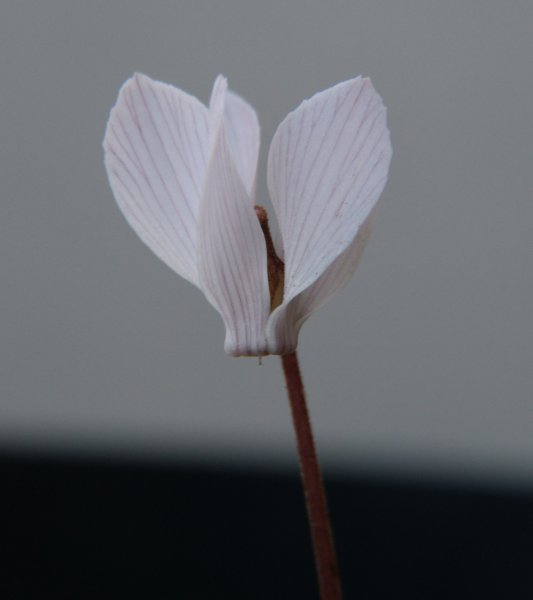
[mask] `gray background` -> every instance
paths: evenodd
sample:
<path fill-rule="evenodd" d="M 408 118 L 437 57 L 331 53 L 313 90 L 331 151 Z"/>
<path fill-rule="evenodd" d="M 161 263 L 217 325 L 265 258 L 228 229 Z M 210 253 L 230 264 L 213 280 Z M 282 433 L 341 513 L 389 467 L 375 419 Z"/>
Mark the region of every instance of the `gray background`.
<path fill-rule="evenodd" d="M 533 130 L 533 2 L 476 0 L 252 1 L 19 0 L 0 4 L 0 263 L 1 275 L 0 440 L 3 447 L 30 447 L 143 454 L 294 464 L 293 438 L 278 360 L 234 359 L 223 355 L 223 324 L 196 288 L 178 278 L 142 245 L 116 208 L 102 165 L 101 141 L 107 117 L 121 84 L 135 69 L 179 86 L 206 101 L 215 75 L 224 72 L 234 90 L 248 98 L 258 111 L 263 137 L 258 198 L 266 197 L 265 159 L 269 141 L 284 115 L 312 93 L 360 73 L 370 76 L 388 106 L 394 151 L 391 173 L 374 232 L 353 282 L 304 326 L 299 347 L 321 454 L 331 468 L 370 469 L 531 481 L 533 462 L 532 334 L 533 278 L 532 134 Z"/>

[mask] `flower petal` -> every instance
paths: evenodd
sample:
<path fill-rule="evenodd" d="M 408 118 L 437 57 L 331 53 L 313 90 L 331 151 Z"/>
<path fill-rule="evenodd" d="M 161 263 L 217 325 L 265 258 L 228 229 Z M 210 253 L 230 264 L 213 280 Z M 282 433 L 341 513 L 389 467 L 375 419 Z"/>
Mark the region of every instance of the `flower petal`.
<path fill-rule="evenodd" d="M 306 100 L 280 124 L 271 145 L 268 162 L 268 186 L 280 227 L 283 242 L 285 266 L 285 281 L 284 300 L 287 303 L 317 280 L 331 263 L 348 248 L 377 201 L 385 184 L 391 155 L 391 150 L 384 105 L 368 79 L 357 78 L 339 84 Z"/>
<path fill-rule="evenodd" d="M 256 178 L 260 141 L 260 129 L 258 119 L 255 111 L 244 99 L 228 90 L 226 97 L 224 114 L 226 135 L 227 142 L 237 171 L 243 182 L 246 190 L 252 199 L 255 195 Z"/>
<path fill-rule="evenodd" d="M 198 284 L 198 276 L 196 263 L 197 221 L 198 208 L 206 174 L 209 149 L 208 110 L 197 99 L 174 87 L 151 79 L 137 73 L 122 86 L 117 102 L 110 115 L 104 140 L 105 162 L 112 189 L 117 202 L 130 225 L 155 254 L 176 272 L 193 283 Z"/>
<path fill-rule="evenodd" d="M 268 186 L 280 227 L 285 261 L 284 301 L 272 314 L 268 323 L 267 334 L 269 352 L 276 354 L 290 352 L 296 347 L 298 330 L 311 311 L 326 301 L 345 284 L 353 272 L 362 249 L 361 241 L 365 238 L 364 226 L 385 185 L 392 151 L 386 121 L 386 109 L 369 80 L 358 77 L 319 93 L 303 103 L 280 124 L 271 145 L 268 161 Z"/>
<path fill-rule="evenodd" d="M 250 197 L 233 161 L 227 137 L 225 115 L 226 81 L 220 76 L 215 83 L 210 105 L 211 152 L 205 188 L 200 209 L 198 239 L 198 267 L 201 287 L 209 300 L 222 316 L 226 327 L 225 351 L 233 355 L 260 355 L 266 353 L 265 326 L 268 318 L 270 301 L 267 276 L 267 259 L 264 238 Z"/>
<path fill-rule="evenodd" d="M 302 322 L 315 310 L 324 304 L 335 295 L 346 285 L 353 275 L 356 269 L 371 231 L 374 211 L 365 219 L 354 239 L 347 249 L 335 259 L 312 285 L 298 295 L 293 301 L 298 303 L 298 321 Z"/>
<path fill-rule="evenodd" d="M 267 326 L 267 337 L 270 353 L 284 353 L 292 351 L 296 347 L 299 330 L 311 313 L 335 295 L 346 285 L 353 275 L 361 257 L 372 226 L 374 211 L 372 211 L 360 228 L 351 245 L 330 264 L 319 278 L 309 287 L 287 303 L 283 304 L 274 311 L 269 319 Z"/>

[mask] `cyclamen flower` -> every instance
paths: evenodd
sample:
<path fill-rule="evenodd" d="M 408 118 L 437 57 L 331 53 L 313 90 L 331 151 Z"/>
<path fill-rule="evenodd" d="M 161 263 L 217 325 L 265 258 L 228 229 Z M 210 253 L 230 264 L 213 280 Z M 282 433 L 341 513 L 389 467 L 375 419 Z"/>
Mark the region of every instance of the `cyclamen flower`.
<path fill-rule="evenodd" d="M 132 228 L 160 259 L 180 275 L 200 288 L 222 318 L 226 327 L 225 351 L 232 355 L 286 354 L 295 351 L 299 329 L 311 313 L 340 290 L 353 274 L 362 250 L 372 212 L 386 182 L 391 153 L 385 108 L 369 79 L 358 77 L 338 84 L 306 100 L 279 125 L 271 144 L 268 159 L 268 187 L 280 231 L 275 249 L 283 269 L 272 267 L 273 251 L 268 252 L 265 237 L 254 206 L 260 128 L 254 109 L 243 99 L 227 89 L 226 78 L 217 77 L 208 107 L 181 90 L 137 73 L 122 86 L 108 123 L 104 141 L 106 167 L 115 199 Z"/>

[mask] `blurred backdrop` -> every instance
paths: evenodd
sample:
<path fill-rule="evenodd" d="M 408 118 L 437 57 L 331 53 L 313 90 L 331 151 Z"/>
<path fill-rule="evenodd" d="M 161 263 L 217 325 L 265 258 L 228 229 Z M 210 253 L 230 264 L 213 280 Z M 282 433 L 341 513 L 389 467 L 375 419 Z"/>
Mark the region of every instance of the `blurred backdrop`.
<path fill-rule="evenodd" d="M 420 0 L 370 1 L 225 1 L 21 0 L 0 5 L 0 161 L 2 193 L 0 224 L 1 314 L 0 441 L 3 447 L 56 448 L 294 464 L 293 438 L 278 359 L 232 359 L 223 354 L 223 323 L 198 290 L 176 276 L 143 246 L 117 209 L 103 169 L 101 143 L 108 114 L 122 82 L 136 70 L 178 86 L 207 101 L 214 77 L 220 72 L 257 110 L 263 128 L 258 200 L 266 198 L 265 154 L 278 122 L 306 96 L 356 74 L 370 75 L 388 107 L 395 156 L 375 229 L 354 281 L 305 325 L 300 341 L 301 360 L 320 449 L 326 464 L 344 469 L 388 469 L 530 482 L 533 462 L 533 275 L 532 135 L 533 131 L 533 5 L 527 0 L 446 2 Z"/>

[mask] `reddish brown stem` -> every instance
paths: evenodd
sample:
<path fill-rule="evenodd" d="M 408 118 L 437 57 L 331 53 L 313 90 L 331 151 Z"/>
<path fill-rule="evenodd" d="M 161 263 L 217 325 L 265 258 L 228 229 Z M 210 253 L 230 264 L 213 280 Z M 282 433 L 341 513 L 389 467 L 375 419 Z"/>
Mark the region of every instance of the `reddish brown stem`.
<path fill-rule="evenodd" d="M 316 565 L 321 595 L 322 600 L 341 600 L 342 592 L 327 504 L 314 442 L 301 374 L 296 352 L 281 356 L 297 442 L 300 466 L 310 527 L 311 531 Z"/>

